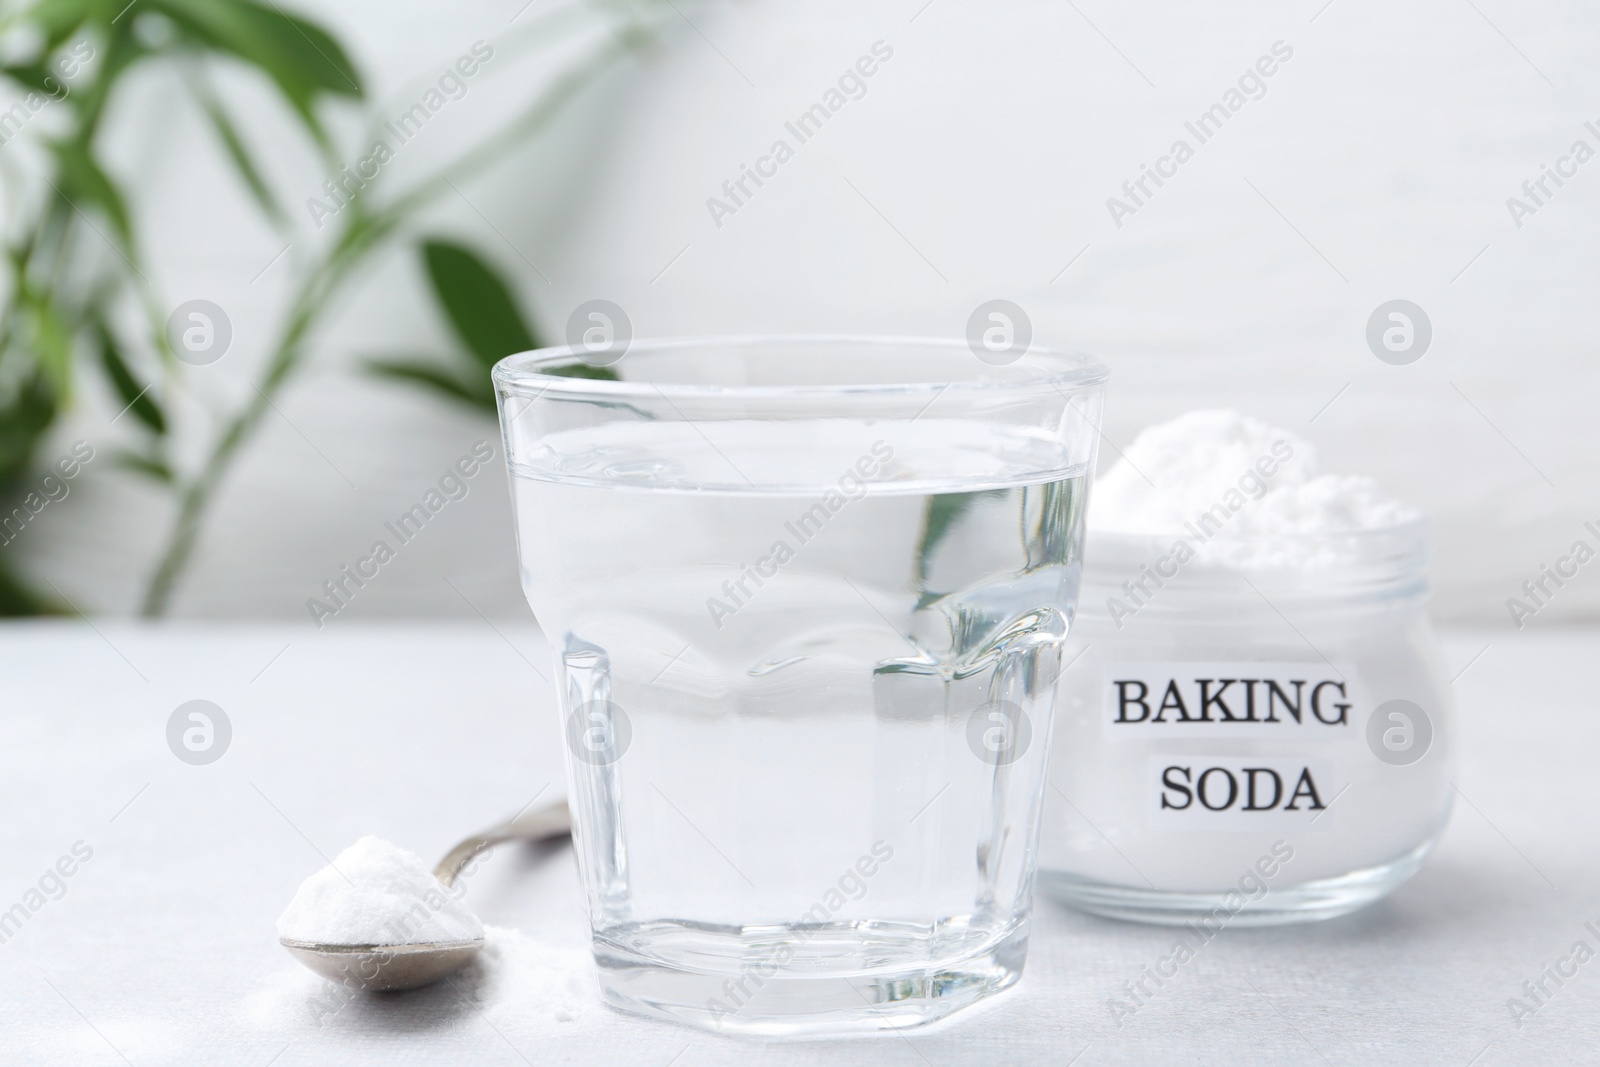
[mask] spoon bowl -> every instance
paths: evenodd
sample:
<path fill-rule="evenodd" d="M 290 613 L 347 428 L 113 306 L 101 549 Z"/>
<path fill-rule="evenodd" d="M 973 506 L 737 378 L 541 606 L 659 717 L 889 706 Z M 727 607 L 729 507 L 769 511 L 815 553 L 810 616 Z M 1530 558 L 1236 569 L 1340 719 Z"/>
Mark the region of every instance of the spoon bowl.
<path fill-rule="evenodd" d="M 280 939 L 280 943 L 299 961 L 313 971 L 348 988 L 377 992 L 397 991 L 419 987 L 439 980 L 458 970 L 474 958 L 485 942 L 482 938 L 450 942 L 435 942 L 388 946 L 374 945 L 336 945 Z"/>

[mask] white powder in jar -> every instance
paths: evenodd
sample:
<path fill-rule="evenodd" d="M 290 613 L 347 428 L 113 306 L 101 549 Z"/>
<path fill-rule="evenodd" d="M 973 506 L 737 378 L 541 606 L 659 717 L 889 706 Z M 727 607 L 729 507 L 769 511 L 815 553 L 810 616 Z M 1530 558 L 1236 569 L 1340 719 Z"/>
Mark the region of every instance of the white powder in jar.
<path fill-rule="evenodd" d="M 1263 563 L 1294 566 L 1329 563 L 1326 545 L 1293 548 L 1296 537 L 1380 529 L 1420 519 L 1417 509 L 1384 494 L 1373 478 L 1319 473 L 1315 447 L 1294 434 L 1230 410 L 1196 410 L 1142 431 L 1094 486 L 1087 522 L 1091 534 L 1189 537 L 1212 544 L 1209 561 L 1242 568 Z"/>
<path fill-rule="evenodd" d="M 473 940 L 484 937 L 484 925 L 441 884 L 417 855 L 370 834 L 342 851 L 331 864 L 306 879 L 276 924 L 279 937 L 291 940 L 342 945 L 385 945 Z"/>
<path fill-rule="evenodd" d="M 1229 410 L 1201 410 L 1144 430 L 1092 489 L 1080 606 L 1065 648 L 1049 774 L 1068 802 L 1046 818 L 1041 839 L 1041 883 L 1064 900 L 1099 913 L 1172 922 L 1220 906 L 1229 917 L 1241 909 L 1240 878 L 1274 879 L 1250 904 L 1273 921 L 1323 917 L 1371 901 L 1408 878 L 1443 826 L 1451 800 L 1450 698 L 1426 612 L 1427 532 L 1419 511 L 1386 495 L 1370 478 L 1321 473 L 1313 446 L 1294 434 Z M 1412 709 L 1429 732 L 1402 774 L 1381 734 L 1396 703 Z M 1318 687 L 1341 696 L 1339 708 L 1312 709 Z"/>

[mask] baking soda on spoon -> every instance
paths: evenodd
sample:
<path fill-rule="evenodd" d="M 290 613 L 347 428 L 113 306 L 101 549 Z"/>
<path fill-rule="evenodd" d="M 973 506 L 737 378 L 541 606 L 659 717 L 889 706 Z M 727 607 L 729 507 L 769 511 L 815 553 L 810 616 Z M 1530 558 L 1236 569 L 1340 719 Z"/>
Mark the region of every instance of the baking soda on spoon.
<path fill-rule="evenodd" d="M 452 996 L 468 995 L 488 1013 L 515 1012 L 518 1019 L 568 1023 L 595 1015 L 599 1010 L 589 953 L 542 944 L 513 929 L 485 925 L 457 899 L 456 890 L 440 883 L 421 858 L 380 838 L 367 835 L 339 854 L 333 863 L 306 879 L 277 923 L 280 940 L 331 946 L 377 947 L 376 955 L 419 943 L 456 943 L 482 939 L 482 950 L 451 978 Z M 288 984 L 262 994 L 269 1015 L 306 1013 L 318 1025 L 342 1010 L 371 974 L 358 972 L 326 982 L 319 993 L 308 996 L 298 976 L 290 974 Z M 429 1001 L 424 997 L 417 1009 L 426 1012 Z"/>
<path fill-rule="evenodd" d="M 291 941 L 348 946 L 396 946 L 425 942 L 455 942 L 483 938 L 482 952 L 452 977 L 447 995 L 451 1003 L 465 995 L 502 1026 L 568 1024 L 592 1019 L 601 1013 L 588 952 L 542 944 L 513 929 L 485 925 L 430 873 L 421 858 L 378 837 L 368 835 L 340 853 L 331 864 L 307 878 L 277 923 L 278 935 Z M 252 998 L 250 1015 L 273 1030 L 287 1023 L 326 1025 L 360 994 L 360 982 L 316 978 L 297 970 L 278 975 Z M 425 988 L 410 1002 L 424 1017 L 441 1009 Z"/>
<path fill-rule="evenodd" d="M 420 857 L 383 839 L 368 834 L 344 850 L 328 865 L 305 880 L 277 923 L 278 937 L 294 941 L 338 945 L 394 946 L 427 942 L 456 942 L 483 939 L 484 924 L 438 881 Z"/>

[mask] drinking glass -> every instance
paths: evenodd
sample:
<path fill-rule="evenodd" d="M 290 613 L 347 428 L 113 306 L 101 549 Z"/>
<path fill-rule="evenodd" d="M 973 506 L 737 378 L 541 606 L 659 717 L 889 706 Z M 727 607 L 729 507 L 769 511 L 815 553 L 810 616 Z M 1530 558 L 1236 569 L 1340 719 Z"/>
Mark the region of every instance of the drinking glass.
<path fill-rule="evenodd" d="M 863 1030 L 924 1024 L 1015 983 L 1024 964 L 1055 678 L 1077 594 L 1087 480 L 1095 456 L 1105 368 L 1084 356 L 1032 347 L 1000 363 L 960 342 L 879 338 L 675 339 L 593 351 L 583 346 L 529 352 L 502 360 L 493 371 L 513 490 L 522 582 L 534 613 L 553 649 L 578 858 L 603 994 L 614 1005 L 708 1028 L 763 1033 Z"/>

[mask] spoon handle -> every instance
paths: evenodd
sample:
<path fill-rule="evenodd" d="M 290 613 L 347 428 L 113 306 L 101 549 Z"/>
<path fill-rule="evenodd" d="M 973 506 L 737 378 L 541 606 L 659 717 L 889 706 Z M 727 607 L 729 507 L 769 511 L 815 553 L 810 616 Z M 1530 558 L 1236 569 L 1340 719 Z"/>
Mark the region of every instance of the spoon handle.
<path fill-rule="evenodd" d="M 526 810 L 503 823 L 468 837 L 456 845 L 440 860 L 432 873 L 446 887 L 452 886 L 463 868 L 478 854 L 495 844 L 516 840 L 540 840 L 562 836 L 570 831 L 571 822 L 567 802 L 562 800 L 537 808 Z"/>

